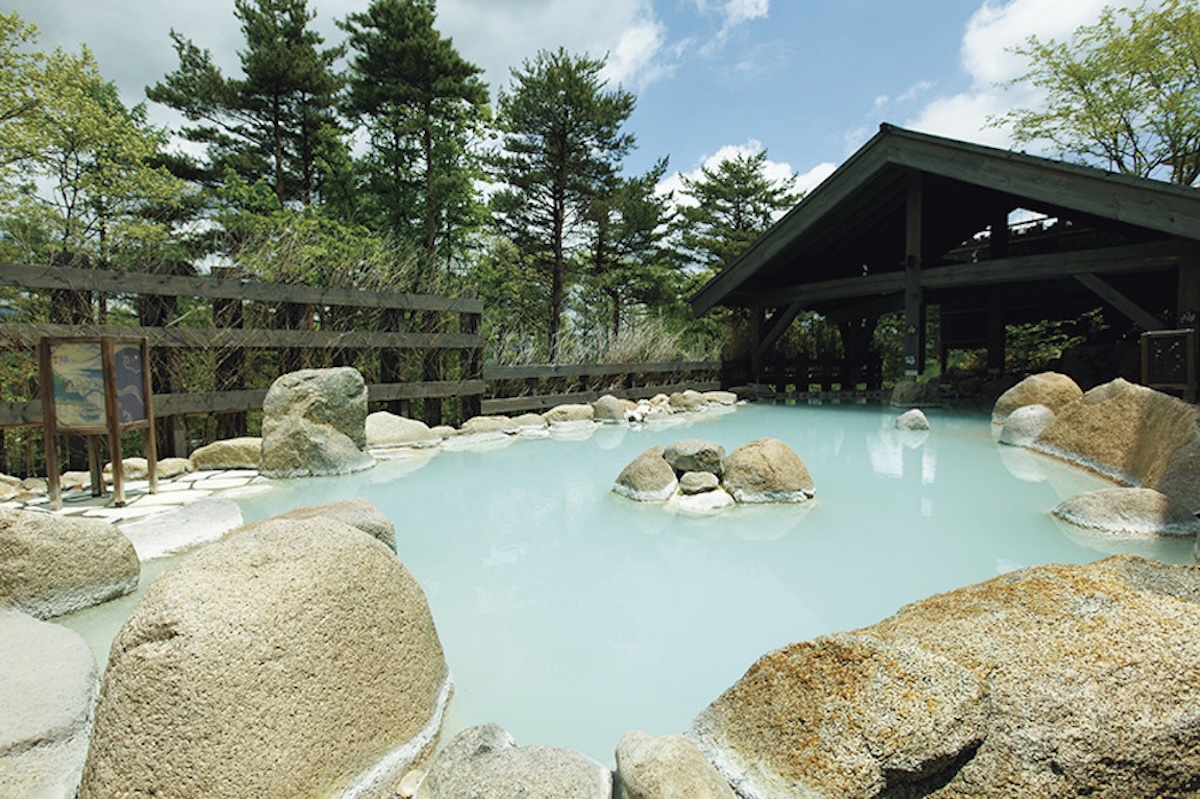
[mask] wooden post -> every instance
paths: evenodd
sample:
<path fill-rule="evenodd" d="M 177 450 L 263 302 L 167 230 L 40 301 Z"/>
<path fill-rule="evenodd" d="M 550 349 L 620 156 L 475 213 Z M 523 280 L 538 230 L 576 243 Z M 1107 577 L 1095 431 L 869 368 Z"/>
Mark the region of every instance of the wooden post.
<path fill-rule="evenodd" d="M 920 279 L 923 251 L 923 181 L 921 173 L 912 173 L 909 178 L 906 203 L 906 241 L 905 270 L 905 376 L 914 377 L 923 372 L 925 365 L 924 348 L 925 341 L 923 295 Z"/>
<path fill-rule="evenodd" d="M 751 348 L 750 352 L 752 381 L 756 383 L 762 383 L 764 374 L 763 353 L 762 347 L 765 322 L 765 308 L 751 308 L 750 312 L 751 330 Z"/>
<path fill-rule="evenodd" d="M 214 368 L 217 391 L 244 390 L 246 352 L 239 347 L 226 347 L 217 343 Z M 219 329 L 242 329 L 244 322 L 244 309 L 242 299 L 221 299 L 213 298 L 212 303 L 215 327 Z M 247 420 L 245 411 L 218 414 L 216 420 L 216 438 L 223 439 L 245 436 L 247 431 Z M 245 275 L 242 267 L 214 267 L 211 274 L 214 278 L 224 280 L 239 280 Z"/>
<path fill-rule="evenodd" d="M 464 368 L 462 378 L 466 380 L 483 380 L 483 354 L 482 345 L 463 351 Z M 460 423 L 469 418 L 480 415 L 482 411 L 482 394 L 474 394 L 463 398 Z M 461 317 L 462 333 L 479 336 L 481 327 L 481 314 L 469 313 L 464 313 Z"/>
<path fill-rule="evenodd" d="M 380 382 L 384 384 L 400 383 L 404 381 L 402 351 L 394 348 L 384 348 L 379 351 L 380 371 Z M 380 312 L 378 326 L 381 332 L 403 332 L 405 328 L 403 311 L 396 308 L 385 308 Z M 407 416 L 409 412 L 409 404 L 407 400 L 394 400 L 385 403 L 385 409 L 398 415 Z"/>

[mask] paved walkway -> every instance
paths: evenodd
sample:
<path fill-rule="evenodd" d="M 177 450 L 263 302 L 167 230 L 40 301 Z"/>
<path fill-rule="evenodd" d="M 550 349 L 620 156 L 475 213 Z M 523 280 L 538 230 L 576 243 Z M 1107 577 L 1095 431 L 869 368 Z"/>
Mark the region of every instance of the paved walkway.
<path fill-rule="evenodd" d="M 66 516 L 79 516 L 102 519 L 116 524 L 184 506 L 198 499 L 219 494 L 230 499 L 270 489 L 270 481 L 260 476 L 256 470 L 232 469 L 227 470 L 197 471 L 159 480 L 157 493 L 149 494 L 149 483 L 147 479 L 125 480 L 125 507 L 113 506 L 111 487 L 102 496 L 93 496 L 90 489 L 78 489 L 62 492 L 63 506 L 60 511 L 50 511 L 49 498 L 46 494 L 28 493 L 0 503 L 1 508 L 21 508 L 49 512 Z"/>

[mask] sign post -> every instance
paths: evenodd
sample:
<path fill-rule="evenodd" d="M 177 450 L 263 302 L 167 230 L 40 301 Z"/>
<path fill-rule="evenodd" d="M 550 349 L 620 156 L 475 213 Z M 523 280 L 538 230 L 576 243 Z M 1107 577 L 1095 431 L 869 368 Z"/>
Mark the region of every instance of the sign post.
<path fill-rule="evenodd" d="M 120 507 L 125 505 L 121 444 L 121 434 L 126 430 L 145 429 L 145 450 L 149 473 L 150 493 L 157 492 L 157 458 L 146 339 L 134 338 L 82 337 L 42 339 L 39 345 L 39 364 L 48 487 L 52 509 L 61 509 L 61 488 L 55 438 L 58 434 L 78 434 L 86 437 L 93 496 L 102 495 L 104 483 L 97 445 L 101 437 L 107 436 L 113 472 L 113 505 Z"/>

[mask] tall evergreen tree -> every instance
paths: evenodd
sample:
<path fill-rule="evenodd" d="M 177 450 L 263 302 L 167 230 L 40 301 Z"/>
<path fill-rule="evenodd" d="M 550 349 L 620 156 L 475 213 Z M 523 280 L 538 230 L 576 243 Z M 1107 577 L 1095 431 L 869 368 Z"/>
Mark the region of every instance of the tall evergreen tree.
<path fill-rule="evenodd" d="M 619 337 L 623 318 L 628 306 L 639 303 L 661 306 L 669 303 L 677 274 L 678 260 L 666 246 L 665 242 L 672 213 L 668 196 L 658 194 L 656 188 L 666 171 L 668 161 L 664 157 L 645 175 L 629 178 L 614 177 L 609 187 L 596 197 L 588 211 L 588 220 L 592 223 L 590 252 L 585 256 L 586 282 L 603 296 L 608 311 L 607 328 L 613 340 Z"/>
<path fill-rule="evenodd" d="M 798 202 L 801 196 L 794 191 L 795 175 L 779 180 L 772 179 L 765 172 L 767 154 L 765 149 L 721 161 L 715 168 L 703 167 L 699 178 L 683 177 L 683 192 L 692 201 L 680 203 L 677 228 L 680 249 L 692 260 L 706 269 L 708 275 L 725 267 L 769 228 L 780 215 Z"/>
<path fill-rule="evenodd" d="M 347 33 L 351 51 L 348 109 L 365 123 L 370 142 L 368 182 L 383 221 L 398 239 L 418 242 L 425 255 L 427 285 L 436 285 L 440 266 L 448 253 L 447 241 L 457 230 L 477 224 L 480 215 L 471 211 L 475 203 L 473 182 L 479 173 L 470 156 L 470 142 L 487 117 L 488 91 L 479 76 L 482 70 L 461 57 L 450 39 L 442 37 L 436 29 L 435 0 L 375 0 L 365 13 L 351 14 L 340 25 Z"/>
<path fill-rule="evenodd" d="M 505 186 L 493 198 L 494 216 L 502 232 L 516 243 L 521 253 L 539 263 L 541 275 L 549 278 L 548 358 L 558 359 L 560 326 L 566 291 L 566 268 L 571 249 L 580 245 L 577 234 L 586 222 L 588 210 L 634 144 L 633 136 L 620 131 L 634 109 L 635 96 L 619 88 L 608 90 L 600 76 L 605 60 L 574 56 L 561 49 L 541 52 L 513 73 L 514 85 L 510 93 L 501 92 L 498 103 L 498 126 L 503 134 L 501 149 L 493 158 L 496 179 Z"/>
<path fill-rule="evenodd" d="M 322 175 L 321 162 L 341 145 L 336 129 L 335 104 L 342 83 L 332 68 L 343 48 L 320 48 L 324 38 L 308 27 L 315 15 L 307 9 L 307 0 L 235 0 L 235 14 L 241 22 L 247 48 L 239 53 L 243 77 L 225 78 L 209 54 L 175 31 L 171 33 L 180 62 L 179 68 L 146 91 L 149 98 L 182 112 L 190 120 L 201 124 L 183 129 L 185 138 L 208 145 L 209 182 L 218 184 L 229 167 L 251 183 L 263 176 L 269 181 L 280 205 L 291 203 L 310 205 L 319 200 Z"/>

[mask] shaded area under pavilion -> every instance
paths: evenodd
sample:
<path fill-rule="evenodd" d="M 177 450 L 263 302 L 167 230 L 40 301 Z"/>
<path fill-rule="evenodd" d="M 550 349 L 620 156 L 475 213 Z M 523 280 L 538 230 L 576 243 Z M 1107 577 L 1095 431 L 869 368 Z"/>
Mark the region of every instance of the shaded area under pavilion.
<path fill-rule="evenodd" d="M 804 311 L 816 312 L 839 326 L 845 354 L 840 381 L 878 387 L 878 360 L 870 348 L 880 315 L 902 310 L 905 324 L 905 372 L 911 376 L 925 372 L 926 309 L 937 305 L 942 359 L 950 349 L 986 349 L 988 372 L 998 376 L 1005 367 L 1005 325 L 1044 320 L 1070 320 L 1100 306 L 1108 323 L 1131 332 L 1194 328 L 1200 311 L 1200 190 L 925 134 L 883 124 L 878 133 L 729 266 L 700 289 L 690 301 L 697 316 L 717 306 L 749 309 L 753 333 L 749 372 L 741 378 L 763 383 L 764 363 L 773 346 Z"/>

